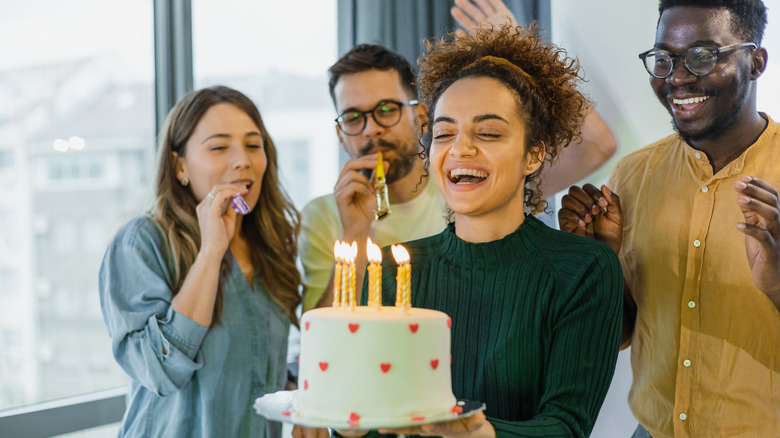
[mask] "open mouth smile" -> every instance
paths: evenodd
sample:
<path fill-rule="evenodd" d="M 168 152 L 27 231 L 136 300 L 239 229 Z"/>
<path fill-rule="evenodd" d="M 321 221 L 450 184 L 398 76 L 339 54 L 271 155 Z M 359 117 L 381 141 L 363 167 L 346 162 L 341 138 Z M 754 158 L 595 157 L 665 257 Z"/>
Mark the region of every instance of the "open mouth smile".
<path fill-rule="evenodd" d="M 450 171 L 448 175 L 449 181 L 455 184 L 476 184 L 482 182 L 488 177 L 488 173 L 480 170 L 463 168 L 457 168 Z"/>

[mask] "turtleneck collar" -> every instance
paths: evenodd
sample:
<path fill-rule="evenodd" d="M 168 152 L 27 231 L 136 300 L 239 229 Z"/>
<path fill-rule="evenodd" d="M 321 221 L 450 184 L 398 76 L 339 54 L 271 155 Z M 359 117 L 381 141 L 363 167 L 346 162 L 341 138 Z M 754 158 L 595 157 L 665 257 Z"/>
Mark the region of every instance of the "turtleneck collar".
<path fill-rule="evenodd" d="M 462 240 L 455 234 L 455 222 L 449 223 L 442 235 L 441 253 L 437 255 L 442 259 L 459 266 L 466 268 L 480 268 L 501 265 L 506 257 L 516 258 L 526 256 L 536 248 L 535 243 L 541 227 L 547 227 L 541 221 L 531 215 L 527 215 L 523 223 L 513 232 L 498 240 L 481 243 L 470 243 Z"/>

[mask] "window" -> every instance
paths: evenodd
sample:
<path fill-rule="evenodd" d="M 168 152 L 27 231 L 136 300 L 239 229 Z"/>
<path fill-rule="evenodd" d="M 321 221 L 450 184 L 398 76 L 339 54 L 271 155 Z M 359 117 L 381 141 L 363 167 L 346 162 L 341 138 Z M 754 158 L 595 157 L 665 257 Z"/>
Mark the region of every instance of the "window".
<path fill-rule="evenodd" d="M 193 67 L 195 88 L 226 84 L 244 93 L 258 106 L 266 126 L 278 150 L 280 173 L 283 185 L 299 210 L 313 197 L 332 192 L 340 167 L 338 161 L 339 148 L 332 121 L 336 115 L 329 97 L 327 68 L 337 59 L 336 0 L 296 2 L 259 2 L 252 0 L 227 0 L 220 2 L 193 0 Z"/>
<path fill-rule="evenodd" d="M 127 378 L 113 358 L 97 295 L 97 273 L 108 241 L 118 226 L 147 208 L 155 141 L 154 125 L 153 2 L 132 0 L 76 0 L 65 2 L 52 0 L 7 3 L 0 17 L 0 131 L 0 180 L 3 184 L 0 199 L 0 403 L 0 409 L 124 385 Z"/>

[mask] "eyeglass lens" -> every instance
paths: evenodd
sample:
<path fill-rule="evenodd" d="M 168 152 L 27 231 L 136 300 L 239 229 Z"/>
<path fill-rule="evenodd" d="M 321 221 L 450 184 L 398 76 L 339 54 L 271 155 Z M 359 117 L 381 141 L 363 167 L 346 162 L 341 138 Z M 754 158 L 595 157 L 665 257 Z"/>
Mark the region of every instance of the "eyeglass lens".
<path fill-rule="evenodd" d="M 339 122 L 342 130 L 349 135 L 357 135 L 365 129 L 367 113 L 371 113 L 375 122 L 381 126 L 387 128 L 392 127 L 400 121 L 401 113 L 401 104 L 394 102 L 381 102 L 370 111 L 361 112 L 357 111 L 349 112 L 342 115 Z"/>
<path fill-rule="evenodd" d="M 645 66 L 649 73 L 654 76 L 660 78 L 667 77 L 674 69 L 674 57 L 681 56 L 686 67 L 693 75 L 702 76 L 709 74 L 715 67 L 717 60 L 717 54 L 709 49 L 701 47 L 694 47 L 681 54 L 671 54 L 665 51 L 657 51 L 648 53 L 645 58 Z"/>

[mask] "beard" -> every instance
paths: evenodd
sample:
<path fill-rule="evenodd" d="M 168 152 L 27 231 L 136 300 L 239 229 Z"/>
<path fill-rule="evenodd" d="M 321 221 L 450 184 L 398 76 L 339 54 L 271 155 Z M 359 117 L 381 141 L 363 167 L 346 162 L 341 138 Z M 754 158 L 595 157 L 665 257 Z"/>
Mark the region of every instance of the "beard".
<path fill-rule="evenodd" d="M 682 131 L 673 117 L 672 122 L 674 130 L 690 145 L 700 141 L 715 138 L 731 129 L 736 122 L 739 114 L 745 103 L 741 101 L 734 105 L 728 112 L 717 115 L 708 126 L 699 132 L 693 133 Z"/>
<path fill-rule="evenodd" d="M 413 143 L 400 141 L 392 142 L 382 139 L 375 139 L 369 141 L 364 148 L 361 149 L 361 156 L 365 156 L 373 150 L 377 148 L 382 148 L 395 153 L 390 156 L 384 154 L 383 159 L 389 162 L 390 165 L 386 174 L 386 183 L 391 184 L 403 178 L 409 174 L 414 167 L 416 158 L 418 157 L 421 150 L 417 151 Z"/>
<path fill-rule="evenodd" d="M 727 112 L 718 113 L 711 122 L 698 132 L 687 132 L 680 129 L 676 120 L 672 116 L 672 124 L 675 131 L 690 145 L 700 141 L 716 138 L 731 129 L 736 122 L 745 104 L 746 97 L 738 100 Z M 737 96 L 749 96 L 748 83 L 738 85 L 740 89 L 734 92 Z M 698 91 L 702 94 L 710 95 L 714 97 L 720 94 L 710 91 L 704 92 Z"/>

